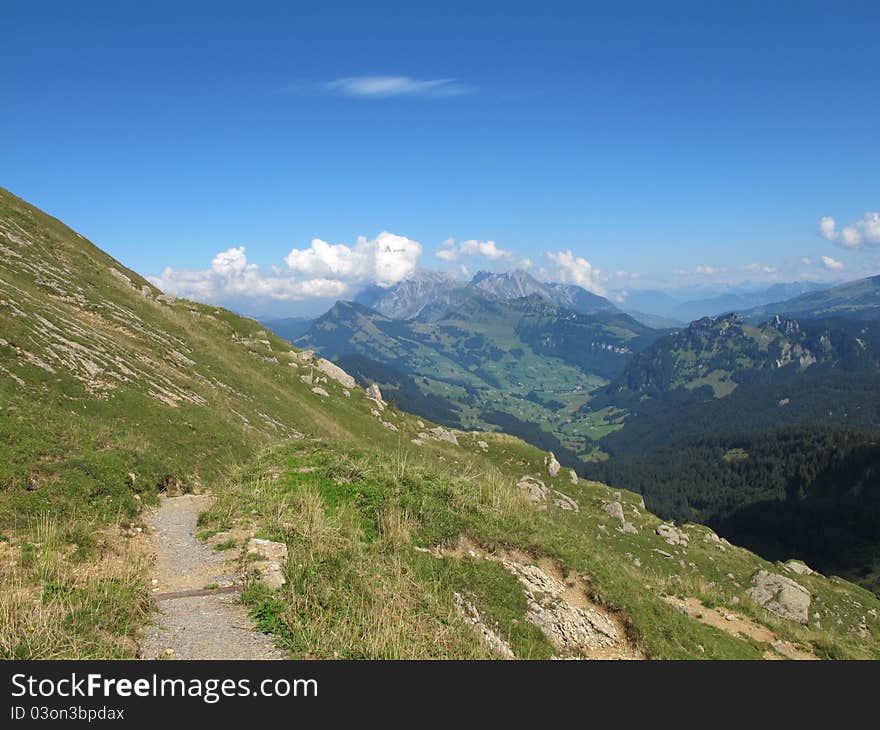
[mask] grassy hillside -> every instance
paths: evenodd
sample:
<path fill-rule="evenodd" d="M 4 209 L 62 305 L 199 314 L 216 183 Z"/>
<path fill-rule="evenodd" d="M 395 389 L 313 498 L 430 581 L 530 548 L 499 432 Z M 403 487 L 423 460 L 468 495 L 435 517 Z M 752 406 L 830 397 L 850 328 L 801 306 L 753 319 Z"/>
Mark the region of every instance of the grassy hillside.
<path fill-rule="evenodd" d="M 295 657 L 553 657 L 747 658 L 797 656 L 869 658 L 880 656 L 880 602 L 869 593 L 840 579 L 795 574 L 721 541 L 704 527 L 685 525 L 686 537 L 646 511 L 636 495 L 558 473 L 546 453 L 506 435 L 444 431 L 322 374 L 318 361 L 262 330 L 259 324 L 217 308 L 167 298 L 67 227 L 4 191 L 0 191 L 0 391 L 2 402 L 0 477 L 0 657 L 131 657 L 153 609 L 147 582 L 149 548 L 140 532 L 142 512 L 162 490 L 211 490 L 217 501 L 201 522 L 224 546 L 238 550 L 248 536 L 269 537 L 287 544 L 286 586 L 275 593 L 251 582 L 242 596 L 261 626 Z M 782 618 L 757 605 L 746 591 L 759 569 L 790 576 L 811 594 L 808 624 Z"/>
<path fill-rule="evenodd" d="M 835 286 L 826 290 L 806 293 L 794 298 L 753 308 L 743 312 L 743 317 L 752 322 L 765 320 L 773 315 L 807 318 L 842 317 L 859 320 L 880 320 L 880 276 L 875 276 Z"/>

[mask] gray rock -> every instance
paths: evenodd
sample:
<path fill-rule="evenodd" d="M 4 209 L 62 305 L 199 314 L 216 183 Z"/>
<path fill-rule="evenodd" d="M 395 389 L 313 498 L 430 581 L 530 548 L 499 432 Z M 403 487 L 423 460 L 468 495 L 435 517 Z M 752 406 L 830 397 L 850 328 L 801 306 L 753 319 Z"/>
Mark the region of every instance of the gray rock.
<path fill-rule="evenodd" d="M 314 394 L 325 397 L 329 396 L 329 394 L 323 387 L 317 386 L 311 389 Z"/>
<path fill-rule="evenodd" d="M 669 545 L 680 545 L 684 547 L 688 546 L 689 539 L 688 535 L 671 523 L 665 523 L 658 526 L 655 531 L 657 535 L 663 538 Z"/>
<path fill-rule="evenodd" d="M 382 396 L 381 390 L 376 383 L 373 383 L 367 388 L 366 393 L 368 397 L 380 402 L 384 402 Z"/>
<path fill-rule="evenodd" d="M 792 559 L 786 562 L 784 565 L 786 569 L 799 575 L 817 575 L 816 571 L 813 570 L 802 561 Z"/>
<path fill-rule="evenodd" d="M 533 503 L 538 504 L 546 502 L 549 491 L 543 481 L 535 477 L 528 475 L 524 475 L 517 483 L 517 487 L 525 493 L 527 498 Z"/>
<path fill-rule="evenodd" d="M 808 624 L 811 594 L 799 584 L 787 577 L 761 570 L 752 577 L 752 587 L 746 591 L 747 595 L 760 606 L 766 610 L 782 618 L 804 624 Z"/>
<path fill-rule="evenodd" d="M 609 501 L 604 501 L 602 505 L 603 509 L 614 518 L 624 523 L 625 519 L 622 505 L 619 501 L 607 502 Z"/>
<path fill-rule="evenodd" d="M 544 463 L 547 469 L 550 476 L 555 478 L 558 474 L 561 468 L 561 465 L 556 458 L 552 451 L 545 458 Z"/>
<path fill-rule="evenodd" d="M 338 366 L 328 360 L 319 357 L 316 364 L 318 370 L 331 379 L 337 382 L 345 388 L 353 388 L 357 385 L 355 379 Z"/>

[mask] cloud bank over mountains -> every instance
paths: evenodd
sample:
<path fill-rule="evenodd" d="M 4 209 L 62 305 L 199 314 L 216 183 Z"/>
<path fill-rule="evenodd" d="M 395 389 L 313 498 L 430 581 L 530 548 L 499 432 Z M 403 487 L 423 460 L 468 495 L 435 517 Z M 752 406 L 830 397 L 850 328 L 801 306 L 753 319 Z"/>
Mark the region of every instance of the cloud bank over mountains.
<path fill-rule="evenodd" d="M 232 247 L 216 254 L 208 268 L 194 270 L 166 267 L 159 275 L 147 277 L 151 282 L 164 291 L 177 296 L 218 303 L 233 298 L 293 301 L 340 298 L 351 295 L 369 284 L 388 287 L 413 276 L 423 255 L 422 243 L 384 230 L 374 238 L 358 237 L 354 245 L 333 244 L 318 238 L 312 240 L 308 247 L 291 249 L 281 264 L 265 269 L 248 260 L 245 246 Z M 458 264 L 461 275 L 470 276 L 465 262 L 479 260 L 479 267 L 504 271 L 518 268 L 531 269 L 534 265 L 530 259 L 519 260 L 512 252 L 501 248 L 493 241 L 464 240 L 460 243 L 448 238 L 435 252 L 436 257 L 448 265 Z M 601 272 L 583 257 L 577 256 L 570 250 L 544 253 L 547 264 L 535 272 L 539 278 L 578 285 L 589 291 L 603 296 L 607 293 Z"/>
<path fill-rule="evenodd" d="M 836 219 L 831 216 L 825 216 L 820 219 L 819 226 L 819 232 L 822 237 L 836 243 L 845 248 L 852 249 L 859 249 L 865 246 L 880 246 L 880 212 L 869 211 L 864 213 L 863 217 L 855 222 L 842 228 L 838 228 Z"/>
<path fill-rule="evenodd" d="M 360 235 L 352 246 L 314 238 L 307 247 L 292 248 L 277 266 L 262 267 L 248 260 L 245 246 L 232 247 L 216 254 L 207 268 L 193 270 L 167 267 L 158 275 L 147 278 L 162 290 L 175 295 L 213 303 L 262 300 L 279 302 L 349 298 L 368 285 L 388 287 L 412 276 L 423 264 L 425 249 L 419 241 L 384 230 L 371 239 Z M 640 272 L 618 271 L 606 274 L 572 249 L 552 250 L 523 259 L 493 240 L 468 239 L 460 241 L 450 238 L 435 247 L 432 255 L 440 262 L 439 268 L 470 278 L 471 268 L 497 271 L 528 270 L 539 280 L 578 285 L 590 292 L 622 302 L 628 293 L 620 287 L 634 285 L 670 288 L 669 284 L 646 283 Z M 786 277 L 792 280 L 814 280 L 840 277 L 844 269 L 852 276 L 872 274 L 869 262 L 842 261 L 826 254 L 799 257 L 776 266 L 755 262 L 736 267 L 703 263 L 691 269 L 671 269 L 679 285 L 733 285 L 744 280 L 776 282 Z M 818 235 L 855 255 L 859 250 L 880 245 L 880 212 L 867 212 L 854 223 L 841 227 L 831 215 L 819 219 Z"/>

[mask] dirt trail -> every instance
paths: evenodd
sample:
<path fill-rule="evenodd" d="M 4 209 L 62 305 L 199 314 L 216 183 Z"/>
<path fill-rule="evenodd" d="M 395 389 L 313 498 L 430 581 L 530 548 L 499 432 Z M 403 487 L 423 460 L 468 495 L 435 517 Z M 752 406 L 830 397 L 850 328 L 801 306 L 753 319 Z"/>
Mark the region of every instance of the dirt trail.
<path fill-rule="evenodd" d="M 153 591 L 157 598 L 159 610 L 155 625 L 147 631 L 139 654 L 144 659 L 161 658 L 190 660 L 211 659 L 284 659 L 286 655 L 274 645 L 272 638 L 255 630 L 245 608 L 237 603 L 237 593 L 219 592 L 206 595 L 186 596 L 166 595 L 186 591 L 203 589 L 207 586 L 232 586 L 235 565 L 224 555 L 199 542 L 195 536 L 198 514 L 211 506 L 211 497 L 203 495 L 186 495 L 162 499 L 160 506 L 152 515 L 152 539 L 156 555 L 156 562 L 153 573 Z"/>

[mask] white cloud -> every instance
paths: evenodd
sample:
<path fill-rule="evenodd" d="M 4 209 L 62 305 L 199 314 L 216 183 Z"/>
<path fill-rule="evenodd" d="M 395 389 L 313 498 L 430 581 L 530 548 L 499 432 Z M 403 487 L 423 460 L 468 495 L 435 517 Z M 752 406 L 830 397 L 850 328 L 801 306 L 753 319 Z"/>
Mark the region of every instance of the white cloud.
<path fill-rule="evenodd" d="M 743 270 L 750 273 L 767 274 L 771 275 L 777 273 L 777 268 L 769 265 L 765 265 L 757 263 L 752 263 L 743 267 Z"/>
<path fill-rule="evenodd" d="M 397 96 L 446 97 L 456 96 L 468 93 L 470 89 L 450 79 L 417 80 L 407 76 L 368 76 L 344 77 L 327 83 L 326 88 L 333 92 L 348 96 L 364 98 L 379 98 Z"/>
<path fill-rule="evenodd" d="M 843 263 L 828 256 L 824 255 L 821 257 L 824 266 L 829 269 L 834 270 L 841 270 L 845 267 Z"/>
<path fill-rule="evenodd" d="M 600 271 L 592 266 L 586 259 L 574 256 L 571 250 L 566 251 L 549 252 L 545 255 L 555 264 L 556 277 L 562 283 L 569 283 L 578 285 L 587 290 L 600 295 L 604 295 L 605 291 L 601 284 Z"/>
<path fill-rule="evenodd" d="M 800 259 L 801 263 L 808 266 L 812 265 L 813 261 L 810 257 L 805 256 Z"/>
<path fill-rule="evenodd" d="M 215 255 L 208 269 L 186 270 L 167 267 L 159 276 L 149 277 L 150 281 L 165 292 L 202 301 L 220 301 L 233 297 L 262 298 L 276 300 L 299 300 L 313 298 L 339 298 L 356 287 L 368 283 L 389 286 L 413 274 L 422 252 L 421 243 L 386 231 L 371 240 L 359 236 L 354 247 L 330 244 L 320 239 L 314 239 L 308 249 L 292 249 L 284 259 L 286 266 L 273 266 L 268 273 L 247 260 L 245 247 L 232 247 Z"/>
<path fill-rule="evenodd" d="M 444 261 L 450 262 L 455 260 L 459 254 L 454 239 L 450 238 L 441 243 L 439 249 L 434 253 L 438 258 Z"/>
<path fill-rule="evenodd" d="M 712 266 L 702 265 L 698 265 L 695 270 L 695 273 L 705 275 L 713 275 L 719 273 L 720 269 Z"/>
<path fill-rule="evenodd" d="M 443 242 L 435 252 L 435 256 L 446 262 L 456 261 L 459 257 L 482 256 L 491 260 L 511 260 L 515 257 L 512 252 L 499 248 L 495 241 L 480 241 L 472 239 L 464 241 L 460 244 L 456 244 L 455 240 L 450 238 Z"/>
<path fill-rule="evenodd" d="M 148 277 L 151 282 L 163 291 L 179 296 L 205 301 L 214 301 L 232 297 L 261 297 L 278 300 L 297 300 L 316 297 L 339 297 L 347 290 L 347 284 L 340 280 L 321 277 L 298 279 L 278 273 L 264 274 L 257 265 L 247 262 L 246 250 L 243 246 L 228 249 L 217 254 L 212 261 L 210 268 L 201 270 L 185 270 L 166 267 L 159 276 Z"/>
<path fill-rule="evenodd" d="M 836 242 L 845 248 L 858 249 L 865 245 L 873 246 L 880 245 L 880 213 L 868 211 L 864 214 L 862 218 L 852 224 L 839 230 L 836 221 L 832 216 L 823 216 L 819 222 L 819 233 L 825 239 Z"/>
<path fill-rule="evenodd" d="M 529 258 L 523 258 L 519 263 L 519 267 L 523 270 L 529 270 L 534 266 L 534 262 Z"/>
<path fill-rule="evenodd" d="M 353 283 L 363 283 L 370 282 L 387 287 L 411 275 L 415 270 L 422 251 L 421 243 L 383 230 L 373 241 L 362 236 L 358 238 L 355 247 L 350 247 L 340 244 L 330 244 L 320 239 L 314 239 L 308 249 L 292 249 L 284 260 L 291 272 L 305 275 L 337 278 Z"/>

